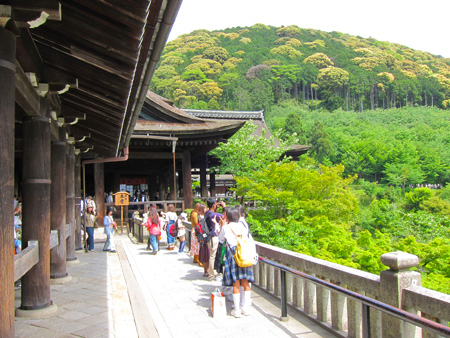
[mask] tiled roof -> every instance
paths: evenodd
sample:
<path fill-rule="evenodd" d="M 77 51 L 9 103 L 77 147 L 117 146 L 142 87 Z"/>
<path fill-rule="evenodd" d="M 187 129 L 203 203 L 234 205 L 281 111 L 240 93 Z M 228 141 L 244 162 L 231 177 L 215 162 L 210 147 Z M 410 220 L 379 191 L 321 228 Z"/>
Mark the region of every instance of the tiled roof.
<path fill-rule="evenodd" d="M 203 110 L 185 109 L 181 109 L 195 117 L 202 118 L 227 119 L 261 120 L 265 120 L 264 119 L 263 111 L 231 111 L 209 110 Z"/>

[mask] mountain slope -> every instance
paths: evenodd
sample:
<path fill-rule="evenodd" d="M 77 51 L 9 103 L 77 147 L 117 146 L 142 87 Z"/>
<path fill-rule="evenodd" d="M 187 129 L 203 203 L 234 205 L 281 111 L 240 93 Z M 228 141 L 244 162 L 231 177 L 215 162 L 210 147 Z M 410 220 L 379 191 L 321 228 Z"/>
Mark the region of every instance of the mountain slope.
<path fill-rule="evenodd" d="M 450 103 L 450 59 L 440 57 L 397 44 L 358 37 L 338 32 L 327 32 L 290 26 L 280 28 L 257 24 L 251 27 L 237 27 L 219 31 L 198 30 L 168 42 L 150 88 L 159 94 L 171 99 L 180 107 L 185 108 L 245 110 L 270 109 L 273 104 L 290 98 L 309 104 L 318 104 L 331 111 L 340 108 L 358 111 L 369 109 L 398 107 L 419 105 L 446 108 Z"/>

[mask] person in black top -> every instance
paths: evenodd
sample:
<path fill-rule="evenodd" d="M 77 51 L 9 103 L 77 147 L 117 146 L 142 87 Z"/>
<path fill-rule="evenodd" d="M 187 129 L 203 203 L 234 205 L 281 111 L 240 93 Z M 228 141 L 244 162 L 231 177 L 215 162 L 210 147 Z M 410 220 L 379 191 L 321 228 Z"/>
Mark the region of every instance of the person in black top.
<path fill-rule="evenodd" d="M 218 274 L 214 269 L 214 264 L 218 246 L 219 241 L 218 239 L 218 235 L 216 231 L 215 224 L 213 221 L 214 217 L 218 220 L 224 216 L 221 214 L 216 212 L 218 206 L 226 207 L 225 202 L 221 202 L 217 201 L 213 198 L 208 198 L 207 205 L 209 210 L 205 212 L 206 223 L 210 232 L 212 233 L 212 238 L 208 244 L 210 251 L 209 269 L 208 272 L 212 281 Z"/>

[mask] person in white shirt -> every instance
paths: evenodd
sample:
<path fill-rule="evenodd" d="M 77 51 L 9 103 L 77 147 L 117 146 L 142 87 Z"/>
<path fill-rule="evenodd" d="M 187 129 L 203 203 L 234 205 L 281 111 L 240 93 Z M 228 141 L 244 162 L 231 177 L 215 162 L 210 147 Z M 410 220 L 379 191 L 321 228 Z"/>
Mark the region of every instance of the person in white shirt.
<path fill-rule="evenodd" d="M 219 241 L 222 243 L 226 242 L 227 249 L 224 263 L 223 282 L 223 286 L 233 286 L 233 296 L 234 310 L 230 313 L 237 318 L 242 316 L 240 314 L 249 315 L 249 307 L 251 303 L 251 288 L 249 283 L 254 281 L 253 267 L 241 267 L 237 265 L 234 256 L 237 244 L 237 235 L 248 236 L 249 230 L 243 223 L 239 222 L 239 210 L 236 208 L 228 208 L 225 217 L 220 222 L 221 228 L 219 234 Z M 240 293 L 240 287 L 243 286 L 244 298 L 244 302 L 241 308 Z"/>

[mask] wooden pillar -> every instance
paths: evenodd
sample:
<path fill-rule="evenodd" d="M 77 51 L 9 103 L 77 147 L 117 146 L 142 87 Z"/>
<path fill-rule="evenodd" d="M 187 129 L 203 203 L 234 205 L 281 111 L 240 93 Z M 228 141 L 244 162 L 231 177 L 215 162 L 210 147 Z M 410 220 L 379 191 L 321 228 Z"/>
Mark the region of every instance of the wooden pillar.
<path fill-rule="evenodd" d="M 106 213 L 105 211 L 104 190 L 104 163 L 94 163 L 94 174 L 95 196 L 95 200 L 97 208 L 97 223 L 103 225 L 103 219 Z"/>
<path fill-rule="evenodd" d="M 67 276 L 66 267 L 66 182 L 66 157 L 67 145 L 65 141 L 57 141 L 51 143 L 51 194 L 50 198 L 51 212 L 51 230 L 57 230 L 59 233 L 59 245 L 50 250 L 50 278 L 59 278 Z"/>
<path fill-rule="evenodd" d="M 207 161 L 206 156 L 201 160 L 200 167 L 200 181 L 201 193 L 201 197 L 206 198 L 208 197 L 207 178 L 207 170 L 206 172 L 207 166 Z"/>
<path fill-rule="evenodd" d="M 75 162 L 74 145 L 68 144 L 67 148 L 66 159 L 66 223 L 70 225 L 69 229 L 69 233 L 66 241 L 67 261 L 73 261 L 77 259 L 75 255 L 75 177 L 74 173 L 75 169 Z"/>
<path fill-rule="evenodd" d="M 191 156 L 190 151 L 186 150 L 183 152 L 182 161 L 182 169 L 183 183 L 183 187 L 185 207 L 189 209 L 192 208 L 193 202 L 192 180 L 191 173 Z"/>
<path fill-rule="evenodd" d="M 150 202 L 151 201 L 154 201 L 155 199 L 157 188 L 157 177 L 155 176 L 148 176 L 149 197 Z"/>
<path fill-rule="evenodd" d="M 169 181 L 170 195 L 169 199 L 172 200 L 176 200 L 176 180 L 175 173 L 174 164 L 172 164 L 170 165 L 169 176 Z"/>
<path fill-rule="evenodd" d="M 51 182 L 50 177 L 51 167 L 50 118 L 36 117 L 23 123 L 23 200 L 22 239 L 24 244 L 31 240 L 37 240 L 39 244 L 39 262 L 23 276 L 22 282 L 21 310 L 36 310 L 51 306 L 50 295 L 50 189 Z"/>
<path fill-rule="evenodd" d="M 13 33 L 0 27 L 0 130 L 0 173 L 0 197 L 0 279 L 2 282 L 0 289 L 0 337 L 15 337 L 14 324 L 14 255 L 12 241 L 14 234 L 14 206 L 13 202 L 14 194 L 14 133 L 15 111 L 15 64 L 16 38 Z"/>
<path fill-rule="evenodd" d="M 215 177 L 216 175 L 214 171 L 210 171 L 210 191 L 211 197 L 215 197 L 216 195 L 216 184 Z"/>
<path fill-rule="evenodd" d="M 82 250 L 83 246 L 81 232 L 81 156 L 76 154 L 75 159 L 75 250 Z"/>
<path fill-rule="evenodd" d="M 166 191 L 165 176 L 163 171 L 159 173 L 158 178 L 158 186 L 159 200 L 163 201 L 164 199 L 165 201 L 165 189 Z"/>
<path fill-rule="evenodd" d="M 119 192 L 120 190 L 120 172 L 115 171 L 113 174 L 113 176 L 112 189 L 113 193 Z"/>

